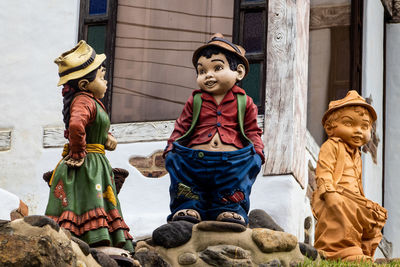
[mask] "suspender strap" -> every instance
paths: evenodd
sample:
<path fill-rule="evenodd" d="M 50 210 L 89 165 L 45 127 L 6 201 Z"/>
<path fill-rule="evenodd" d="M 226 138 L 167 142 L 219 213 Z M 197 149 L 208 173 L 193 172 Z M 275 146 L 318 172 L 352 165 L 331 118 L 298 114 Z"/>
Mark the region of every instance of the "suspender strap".
<path fill-rule="evenodd" d="M 334 185 L 336 189 L 337 184 L 341 181 L 339 180 L 341 180 L 344 168 L 345 160 L 345 148 L 343 143 L 342 142 L 338 142 L 338 151 L 336 164 L 333 175 L 336 182 Z"/>
<path fill-rule="evenodd" d="M 238 120 L 241 133 L 244 138 L 251 143 L 253 142 L 245 135 L 244 128 L 244 119 L 247 101 L 247 97 L 246 94 L 235 94 L 237 98 L 238 116 Z M 183 135 L 180 138 L 176 139 L 176 141 L 184 139 L 192 133 L 195 127 L 198 120 L 202 104 L 201 93 L 198 93 L 194 95 L 193 105 L 193 109 L 192 122 L 190 127 L 188 131 Z"/>
<path fill-rule="evenodd" d="M 237 99 L 238 111 L 238 121 L 241 133 L 244 138 L 251 143 L 253 142 L 245 135 L 244 128 L 244 119 L 247 101 L 247 97 L 246 94 L 236 94 Z"/>
<path fill-rule="evenodd" d="M 202 104 L 201 93 L 198 93 L 194 95 L 193 106 L 192 122 L 190 127 L 188 131 L 183 135 L 179 138 L 175 140 L 177 141 L 183 139 L 190 135 L 193 131 L 198 120 L 199 115 Z"/>

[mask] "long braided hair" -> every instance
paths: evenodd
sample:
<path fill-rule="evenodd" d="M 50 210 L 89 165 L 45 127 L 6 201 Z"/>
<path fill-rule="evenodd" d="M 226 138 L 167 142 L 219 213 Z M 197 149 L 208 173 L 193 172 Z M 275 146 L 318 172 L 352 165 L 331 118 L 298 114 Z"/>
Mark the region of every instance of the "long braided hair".
<path fill-rule="evenodd" d="M 101 64 L 99 67 L 82 77 L 77 79 L 69 80 L 64 86 L 62 90 L 63 100 L 63 108 L 62 112 L 63 116 L 63 121 L 65 125 L 64 138 L 68 139 L 69 134 L 68 127 L 69 129 L 70 111 L 70 107 L 76 93 L 83 91 L 79 89 L 78 82 L 83 79 L 87 79 L 90 83 L 91 82 L 95 79 L 97 74 L 97 70 L 103 66 Z"/>

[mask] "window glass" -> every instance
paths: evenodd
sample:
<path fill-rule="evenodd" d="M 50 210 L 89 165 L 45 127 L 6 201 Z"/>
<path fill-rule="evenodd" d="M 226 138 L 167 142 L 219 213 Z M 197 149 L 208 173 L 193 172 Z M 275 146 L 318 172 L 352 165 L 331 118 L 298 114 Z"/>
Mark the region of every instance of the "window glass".
<path fill-rule="evenodd" d="M 264 44 L 263 40 L 264 36 L 264 27 L 263 12 L 245 12 L 244 15 L 243 37 L 245 49 L 247 53 L 262 52 L 263 50 Z"/>
<path fill-rule="evenodd" d="M 259 63 L 253 63 L 255 64 L 250 64 L 250 71 L 247 75 L 243 80 L 241 85 L 248 95 L 253 98 L 255 104 L 258 106 L 261 104 L 260 101 L 260 89 L 261 81 L 262 69 L 262 65 Z"/>
<path fill-rule="evenodd" d="M 89 14 L 92 15 L 102 15 L 107 13 L 107 0 L 90 0 L 89 9 Z"/>
<path fill-rule="evenodd" d="M 88 33 L 87 40 L 88 44 L 92 46 L 97 53 L 100 54 L 105 52 L 105 48 L 106 30 L 106 25 L 89 25 L 88 28 Z"/>

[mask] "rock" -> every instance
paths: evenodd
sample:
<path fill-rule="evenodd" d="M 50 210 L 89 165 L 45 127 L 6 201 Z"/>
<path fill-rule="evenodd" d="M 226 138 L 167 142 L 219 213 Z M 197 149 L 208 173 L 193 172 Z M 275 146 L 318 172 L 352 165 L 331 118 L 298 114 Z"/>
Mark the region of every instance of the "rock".
<path fill-rule="evenodd" d="M 71 240 L 75 242 L 79 247 L 85 256 L 89 255 L 90 253 L 90 248 L 88 244 L 80 239 L 76 237 L 72 237 L 71 235 Z"/>
<path fill-rule="evenodd" d="M 184 244 L 191 239 L 193 223 L 181 220 L 182 221 L 174 221 L 163 225 L 154 230 L 152 235 L 152 239 L 155 245 L 162 246 L 166 248 L 171 248 L 179 246 Z"/>
<path fill-rule="evenodd" d="M 137 243 L 135 256 L 143 266 L 164 266 L 185 267 L 228 266 L 254 266 L 269 267 L 276 266 L 289 267 L 296 263 L 300 263 L 304 261 L 305 257 L 301 254 L 296 238 L 290 234 L 261 228 L 253 229 L 249 229 L 235 228 L 238 224 L 222 222 L 203 222 L 193 225 L 190 240 L 179 246 L 169 248 L 156 244 L 157 242 L 146 240 Z M 234 226 L 226 225 L 233 224 Z"/>
<path fill-rule="evenodd" d="M 290 234 L 282 232 L 273 231 L 268 229 L 257 228 L 253 229 L 252 236 L 254 241 L 260 249 L 262 251 L 266 253 L 279 252 L 285 251 L 287 252 L 293 250 L 297 245 L 297 238 Z"/>
<path fill-rule="evenodd" d="M 179 254 L 178 260 L 179 264 L 184 265 L 189 265 L 193 264 L 197 262 L 197 255 L 193 253 L 186 252 L 180 255 Z"/>
<path fill-rule="evenodd" d="M 312 246 L 305 243 L 299 242 L 299 247 L 302 254 L 307 257 L 313 260 L 316 260 L 318 256 L 318 251 Z"/>
<path fill-rule="evenodd" d="M 48 225 L 56 231 L 58 232 L 60 228 L 58 224 L 55 221 L 48 217 L 44 216 L 36 215 L 31 215 L 33 216 L 28 216 L 23 218 L 24 222 L 25 222 L 33 226 L 42 227 L 43 227 L 46 225 Z"/>
<path fill-rule="evenodd" d="M 229 267 L 232 266 L 248 267 L 252 267 L 252 263 L 250 255 L 251 253 L 239 247 L 231 245 L 220 245 L 216 246 L 209 246 L 203 251 L 199 253 L 199 257 L 206 263 L 211 266 Z"/>
<path fill-rule="evenodd" d="M 283 228 L 282 228 L 275 222 L 271 216 L 267 214 L 264 210 L 258 209 L 253 209 L 249 214 L 249 228 L 253 229 L 256 228 L 264 228 L 276 231 L 279 231 L 284 232 Z"/>
<path fill-rule="evenodd" d="M 138 249 L 134 255 L 134 258 L 138 260 L 140 263 L 142 267 L 173 267 L 165 261 L 159 254 L 152 250 L 151 250 L 143 248 L 142 249 Z M 140 245 L 140 242 L 137 244 Z"/>
<path fill-rule="evenodd" d="M 0 266 L 58 266 L 62 267 L 71 266 L 100 266 L 91 255 L 86 256 L 82 251 L 77 243 L 71 240 L 69 236 L 63 231 L 59 231 L 60 227 L 55 227 L 52 220 L 44 216 L 28 216 L 23 219 L 19 219 L 9 222 L 0 224 Z"/>
<path fill-rule="evenodd" d="M 275 259 L 267 263 L 260 264 L 258 267 L 278 267 L 282 266 L 281 262 L 279 260 Z"/>
<path fill-rule="evenodd" d="M 118 265 L 116 261 L 103 252 L 94 248 L 90 248 L 90 253 L 97 262 L 103 267 L 118 267 Z"/>
<path fill-rule="evenodd" d="M 304 224 L 304 228 L 308 230 L 309 229 L 311 228 L 312 219 L 311 216 L 309 216 L 305 218 Z"/>
<path fill-rule="evenodd" d="M 236 223 L 225 222 L 213 221 L 203 221 L 199 223 L 198 222 L 197 227 L 198 229 L 204 231 L 224 232 L 242 232 L 246 231 L 246 227 L 240 224 Z"/>

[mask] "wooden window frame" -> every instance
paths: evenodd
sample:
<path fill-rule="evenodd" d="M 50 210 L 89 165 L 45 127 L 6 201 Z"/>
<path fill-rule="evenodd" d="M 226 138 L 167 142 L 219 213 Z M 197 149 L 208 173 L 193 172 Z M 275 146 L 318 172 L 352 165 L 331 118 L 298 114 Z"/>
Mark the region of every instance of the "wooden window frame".
<path fill-rule="evenodd" d="M 80 0 L 79 23 L 78 36 L 78 40 L 87 40 L 88 34 L 88 26 L 99 25 L 106 25 L 105 51 L 103 52 L 106 54 L 107 58 L 105 63 L 107 72 L 105 77 L 108 82 L 108 89 L 102 101 L 105 106 L 108 113 L 111 119 L 111 109 L 112 97 L 114 62 L 115 47 L 116 29 L 117 12 L 118 4 L 118 0 L 107 0 L 107 10 L 106 14 L 94 15 L 89 15 L 89 10 L 90 0 Z"/>
<path fill-rule="evenodd" d="M 246 53 L 246 57 L 250 64 L 255 63 L 262 63 L 262 71 L 260 89 L 260 103 L 258 106 L 258 114 L 264 114 L 265 110 L 265 93 L 266 87 L 267 49 L 268 10 L 268 1 L 256 2 L 246 2 L 243 0 L 235 0 L 234 5 L 233 28 L 233 42 L 243 46 L 244 41 L 243 38 L 244 15 L 246 11 L 262 11 L 263 13 L 264 32 L 263 37 L 263 48 L 262 52 L 254 53 Z"/>

